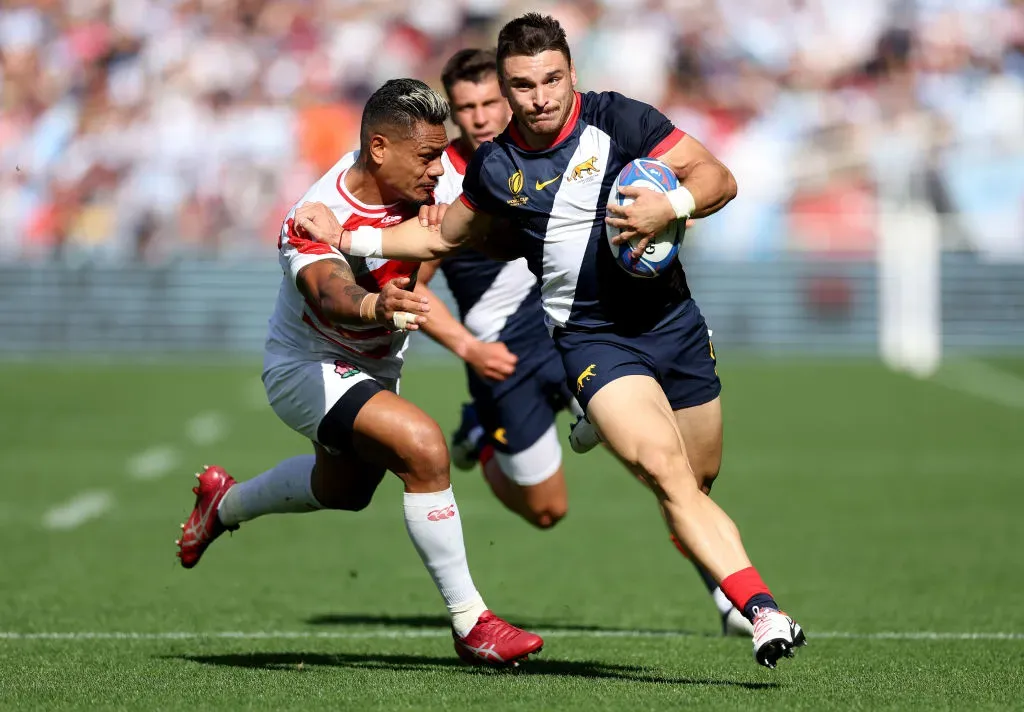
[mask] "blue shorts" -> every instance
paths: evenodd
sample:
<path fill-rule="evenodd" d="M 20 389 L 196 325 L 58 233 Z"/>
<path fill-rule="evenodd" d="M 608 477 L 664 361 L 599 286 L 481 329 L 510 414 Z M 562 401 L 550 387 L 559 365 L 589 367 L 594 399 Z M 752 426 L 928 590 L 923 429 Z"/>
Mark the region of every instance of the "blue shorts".
<path fill-rule="evenodd" d="M 674 411 L 706 403 L 720 395 L 721 384 L 716 371 L 715 355 L 708 328 L 695 302 L 690 298 L 648 332 L 630 336 L 610 331 L 583 332 L 556 330 L 555 343 L 562 357 L 567 379 L 567 386 L 585 411 L 591 398 L 605 385 L 616 379 L 629 375 L 643 375 L 652 377 L 661 385 Z"/>
<path fill-rule="evenodd" d="M 526 353 L 520 352 L 516 372 L 511 378 L 499 384 L 488 383 L 467 367 L 469 390 L 476 409 L 478 420 L 485 430 L 487 438 L 497 451 L 508 454 L 518 454 L 533 445 L 555 422 L 556 413 L 567 407 L 569 396 L 565 389 L 566 377 L 559 355 L 550 339 L 546 337 L 546 343 Z"/>

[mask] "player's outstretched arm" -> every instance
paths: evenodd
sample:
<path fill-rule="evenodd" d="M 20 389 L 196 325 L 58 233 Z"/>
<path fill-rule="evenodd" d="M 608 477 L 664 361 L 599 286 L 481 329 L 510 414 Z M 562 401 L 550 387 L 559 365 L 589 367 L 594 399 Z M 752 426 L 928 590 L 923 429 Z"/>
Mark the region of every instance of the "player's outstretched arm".
<path fill-rule="evenodd" d="M 319 242 L 325 243 L 344 253 L 362 257 L 375 257 L 411 261 L 427 261 L 443 257 L 486 235 L 490 224 L 490 217 L 483 213 L 477 213 L 458 202 L 450 206 L 433 206 L 434 210 L 429 217 L 420 216 L 389 228 L 362 227 L 352 231 L 343 228 L 333 211 L 321 203 L 305 203 L 295 212 L 295 227 Z"/>
<path fill-rule="evenodd" d="M 437 268 L 437 262 L 427 262 L 422 265 L 418 273 L 419 277 L 414 292 L 427 298 L 432 306 L 429 321 L 421 328 L 426 334 L 467 363 L 483 378 L 495 381 L 503 381 L 514 373 L 518 357 L 510 351 L 504 343 L 500 342 L 489 343 L 478 340 L 448 309 L 442 300 L 438 299 L 427 285 Z"/>
<path fill-rule="evenodd" d="M 315 306 L 323 316 L 333 324 L 344 325 L 379 324 L 398 330 L 416 330 L 427 321 L 426 314 L 431 310 L 427 296 L 404 290 L 410 280 L 404 277 L 390 280 L 379 293 L 370 292 L 357 284 L 350 266 L 341 259 L 324 259 L 311 263 L 300 270 L 296 278 L 297 287 L 309 303 Z"/>

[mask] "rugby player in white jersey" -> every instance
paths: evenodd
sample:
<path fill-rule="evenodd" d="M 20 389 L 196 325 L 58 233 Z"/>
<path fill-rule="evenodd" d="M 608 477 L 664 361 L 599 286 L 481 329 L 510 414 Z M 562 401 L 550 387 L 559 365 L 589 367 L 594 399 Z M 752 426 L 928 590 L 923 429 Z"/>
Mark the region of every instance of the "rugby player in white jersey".
<path fill-rule="evenodd" d="M 495 254 L 499 247 L 524 257 L 541 280 L 545 312 L 573 391 L 608 447 L 653 489 L 666 522 L 685 550 L 713 576 L 731 602 L 752 622 L 754 658 L 769 668 L 807 641 L 803 631 L 780 607 L 748 557 L 735 524 L 708 495 L 721 461 L 722 427 L 720 389 L 707 327 L 690 294 L 681 265 L 675 263 L 656 279 L 636 279 L 618 267 L 605 238 L 605 221 L 620 229 L 619 243 L 639 237 L 638 253 L 674 220 L 705 217 L 723 208 L 737 194 L 734 176 L 709 152 L 652 107 L 616 93 L 576 93 L 576 76 L 564 31 L 554 19 L 531 12 L 506 24 L 498 35 L 498 77 L 514 117 L 505 133 L 479 148 L 467 168 L 461 199 L 444 212 L 440 232 L 413 220 L 388 230 L 347 231 L 323 205 L 309 205 L 297 218 L 317 239 L 357 254 L 427 260 L 443 257 L 471 244 Z M 672 169 L 682 185 L 666 194 L 628 186 L 619 192 L 634 200 L 630 206 L 607 206 L 610 187 L 623 166 L 640 157 L 658 158 Z"/>
<path fill-rule="evenodd" d="M 296 208 L 313 201 L 328 207 L 333 218 L 348 229 L 383 227 L 408 219 L 430 198 L 442 173 L 441 156 L 448 142 L 444 125 L 449 113 L 446 100 L 417 79 L 390 80 L 370 97 L 363 111 L 359 151 L 345 156 L 308 191 L 286 218 L 279 238 L 279 258 L 284 274 L 266 342 L 263 378 L 270 405 L 283 422 L 312 441 L 314 454 L 293 456 L 254 478 L 238 483 L 220 466 L 207 466 L 198 476 L 195 507 L 178 542 L 181 565 L 191 569 L 219 535 L 257 517 L 273 513 L 299 513 L 325 509 L 357 511 L 365 509 L 388 469 L 404 481 L 404 513 L 407 531 L 449 609 L 456 652 L 469 663 L 493 665 L 514 664 L 542 647 L 542 639 L 507 623 L 488 610 L 469 575 L 460 516 L 449 481 L 449 459 L 445 439 L 434 421 L 397 393 L 408 331 L 422 327 L 430 308 L 427 298 L 412 292 L 419 262 L 353 257 L 311 239 L 296 222 Z"/>
<path fill-rule="evenodd" d="M 551 528 L 567 514 L 568 497 L 555 421 L 559 409 L 580 410 L 566 384 L 566 375 L 558 352 L 545 324 L 539 282 L 522 257 L 509 262 L 496 262 L 475 249 L 466 249 L 442 260 L 422 264 L 415 291 L 428 297 L 433 310 L 422 330 L 465 361 L 471 403 L 463 406 L 463 420 L 451 442 L 452 463 L 467 470 L 479 460 L 485 479 L 505 507 L 539 528 Z M 464 48 L 448 59 L 441 78 L 449 100 L 453 121 L 461 132 L 442 155 L 445 171 L 434 194 L 439 203 L 451 203 L 458 199 L 467 165 L 480 145 L 497 137 L 508 125 L 512 113 L 498 83 L 495 51 Z M 751 636 L 752 627 L 703 568 L 695 566 L 718 608 L 723 634 Z M 458 305 L 461 323 L 425 285 L 439 266 Z M 572 447 L 580 451 L 580 432 L 594 429 L 586 419 L 573 428 Z"/>

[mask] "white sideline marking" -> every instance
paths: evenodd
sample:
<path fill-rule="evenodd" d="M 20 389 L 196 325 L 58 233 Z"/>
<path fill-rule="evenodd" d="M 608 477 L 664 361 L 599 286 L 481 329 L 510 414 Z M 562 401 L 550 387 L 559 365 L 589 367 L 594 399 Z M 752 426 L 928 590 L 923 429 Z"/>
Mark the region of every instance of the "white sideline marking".
<path fill-rule="evenodd" d="M 67 502 L 46 512 L 43 518 L 43 526 L 49 529 L 62 530 L 73 529 L 91 519 L 98 517 L 113 506 L 113 496 L 107 491 L 93 491 L 80 494 Z"/>
<path fill-rule="evenodd" d="M 43 632 L 25 633 L 0 631 L 0 640 L 181 640 L 204 639 L 391 639 L 446 638 L 451 635 L 447 629 L 433 628 L 398 629 L 388 628 L 359 631 L 226 631 L 204 632 Z M 920 631 L 867 633 L 812 631 L 808 636 L 811 641 L 818 639 L 898 640 L 909 641 L 965 641 L 1024 640 L 1024 633 L 1002 632 L 954 632 Z M 695 634 L 676 631 L 640 630 L 571 630 L 561 629 L 549 630 L 539 629 L 536 634 L 550 638 L 659 638 L 664 639 L 701 637 Z"/>
<path fill-rule="evenodd" d="M 187 421 L 185 425 L 186 437 L 192 442 L 199 445 L 207 445 L 212 444 L 224 438 L 228 430 L 228 422 L 226 417 L 221 413 L 213 411 L 199 414 Z"/>
<path fill-rule="evenodd" d="M 152 480 L 157 479 L 167 474 L 179 464 L 179 457 L 177 452 L 172 446 L 162 445 L 150 448 L 130 458 L 127 464 L 127 471 L 131 477 L 141 480 Z"/>
<path fill-rule="evenodd" d="M 1024 409 L 1024 378 L 980 360 L 967 359 L 955 361 L 942 367 L 938 373 L 933 377 L 934 381 L 949 388 L 1011 408 Z"/>

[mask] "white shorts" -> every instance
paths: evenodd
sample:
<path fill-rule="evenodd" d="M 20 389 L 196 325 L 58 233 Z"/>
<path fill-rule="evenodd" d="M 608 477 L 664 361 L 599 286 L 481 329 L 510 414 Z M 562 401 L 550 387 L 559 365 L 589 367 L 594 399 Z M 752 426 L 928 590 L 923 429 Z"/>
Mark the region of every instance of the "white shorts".
<path fill-rule="evenodd" d="M 294 430 L 319 444 L 318 430 L 323 419 L 338 403 L 347 397 L 354 401 L 350 404 L 356 411 L 374 394 L 382 389 L 398 394 L 399 379 L 384 379 L 376 377 L 341 359 L 319 360 L 307 360 L 266 352 L 262 378 L 270 405 L 279 418 Z M 377 385 L 367 388 L 367 381 Z M 321 443 L 333 451 L 326 443 Z"/>
<path fill-rule="evenodd" d="M 561 468 L 562 456 L 556 425 L 552 424 L 534 443 L 524 450 L 513 454 L 503 453 L 495 449 L 494 456 L 503 474 L 510 480 L 520 486 L 530 486 L 540 484 L 554 475 Z"/>

